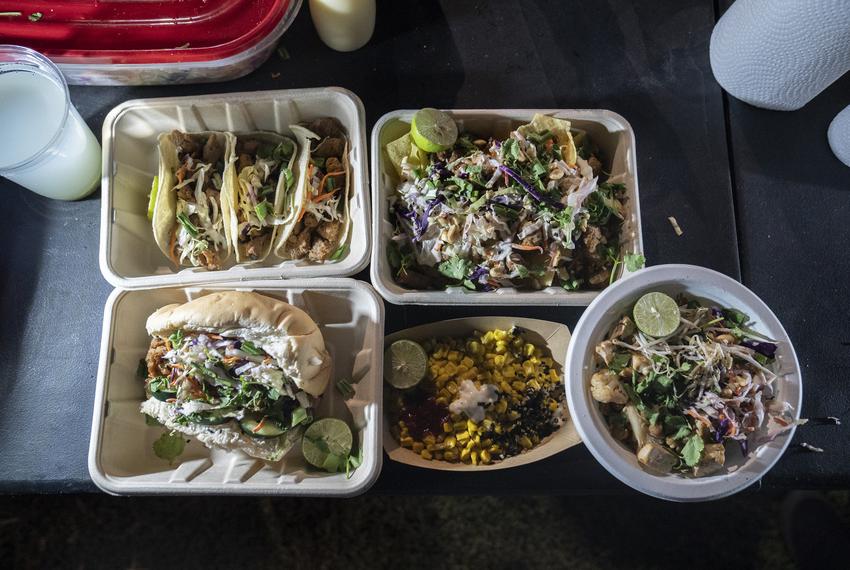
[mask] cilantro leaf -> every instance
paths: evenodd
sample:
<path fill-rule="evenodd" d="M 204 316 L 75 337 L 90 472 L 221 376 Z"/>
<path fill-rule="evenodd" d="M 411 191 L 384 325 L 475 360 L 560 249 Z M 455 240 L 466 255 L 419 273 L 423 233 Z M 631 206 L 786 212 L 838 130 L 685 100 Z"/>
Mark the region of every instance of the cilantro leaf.
<path fill-rule="evenodd" d="M 186 214 L 181 212 L 175 217 L 191 237 L 196 238 L 199 236 L 199 231 L 197 227 L 191 222 L 189 218 Z"/>
<path fill-rule="evenodd" d="M 249 341 L 242 341 L 240 349 L 245 352 L 251 355 L 258 356 L 263 355 L 262 351 Z"/>
<path fill-rule="evenodd" d="M 701 458 L 702 452 L 704 448 L 704 442 L 701 436 L 697 434 L 693 434 L 687 441 L 682 451 L 682 456 L 687 466 L 692 467 L 698 464 Z"/>
<path fill-rule="evenodd" d="M 177 457 L 183 453 L 185 446 L 185 442 L 183 438 L 180 434 L 173 432 L 166 432 L 157 440 L 153 444 L 153 450 L 156 456 L 171 463 Z"/>
<path fill-rule="evenodd" d="M 459 257 L 455 256 L 440 263 L 437 269 L 443 275 L 449 278 L 459 281 L 463 280 L 469 272 L 470 263 Z"/>
<path fill-rule="evenodd" d="M 635 253 L 626 253 L 624 257 L 623 261 L 626 268 L 629 272 L 634 272 L 644 267 L 645 265 L 645 258 L 643 255 Z"/>
<path fill-rule="evenodd" d="M 628 353 L 618 353 L 613 356 L 611 363 L 608 366 L 611 370 L 617 373 L 621 372 L 625 368 L 629 365 L 632 356 Z"/>
<path fill-rule="evenodd" d="M 268 202 L 264 200 L 255 206 L 255 211 L 258 218 L 262 221 L 268 216 L 270 211 Z"/>

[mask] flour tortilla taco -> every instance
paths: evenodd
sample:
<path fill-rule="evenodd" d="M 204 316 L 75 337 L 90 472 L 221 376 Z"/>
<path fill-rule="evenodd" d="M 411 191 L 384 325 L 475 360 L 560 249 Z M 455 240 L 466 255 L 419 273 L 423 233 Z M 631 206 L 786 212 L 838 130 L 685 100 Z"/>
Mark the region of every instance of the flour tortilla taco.
<path fill-rule="evenodd" d="M 294 167 L 297 155 L 297 145 L 292 139 L 271 132 L 256 132 L 236 135 L 235 152 L 235 166 L 225 184 L 225 190 L 234 209 L 229 232 L 238 263 L 265 260 L 272 248 L 278 227 L 289 222 L 294 216 L 279 218 L 285 209 L 291 211 L 292 195 L 295 191 Z"/>
<path fill-rule="evenodd" d="M 167 257 L 178 266 L 197 266 L 213 270 L 221 268 L 231 253 L 230 227 L 233 208 L 226 192 L 222 191 L 226 181 L 233 173 L 235 136 L 225 132 L 209 132 L 185 133 L 176 130 L 158 137 L 159 169 L 156 181 L 152 225 L 156 243 Z"/>
<path fill-rule="evenodd" d="M 351 183 L 348 139 L 340 122 L 333 118 L 321 118 L 306 124 L 290 126 L 301 149 L 298 180 L 292 197 L 299 214 L 282 227 L 275 246 L 275 254 L 282 258 L 323 262 L 337 260 L 345 254 L 350 228 L 350 213 Z"/>

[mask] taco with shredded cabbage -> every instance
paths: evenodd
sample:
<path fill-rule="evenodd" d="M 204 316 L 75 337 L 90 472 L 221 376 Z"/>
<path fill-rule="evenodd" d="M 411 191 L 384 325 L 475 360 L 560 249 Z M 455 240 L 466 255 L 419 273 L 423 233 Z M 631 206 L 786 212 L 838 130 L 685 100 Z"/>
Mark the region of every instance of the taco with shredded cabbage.
<path fill-rule="evenodd" d="M 159 168 L 152 219 L 153 231 L 156 243 L 167 257 L 178 266 L 204 267 L 211 270 L 220 269 L 231 253 L 230 227 L 233 210 L 228 193 L 224 191 L 225 180 L 234 175 L 234 154 L 235 138 L 232 134 L 223 132 L 208 132 L 186 133 L 176 130 L 159 135 Z"/>
<path fill-rule="evenodd" d="M 294 217 L 291 194 L 296 190 L 293 170 L 297 153 L 297 144 L 291 139 L 269 131 L 236 135 L 235 152 L 235 167 L 225 185 L 231 203 L 235 206 L 229 231 L 238 263 L 265 260 L 272 248 L 278 227 L 291 221 Z"/>
<path fill-rule="evenodd" d="M 336 261 L 345 254 L 350 226 L 349 200 L 351 190 L 348 140 L 344 129 L 338 120 L 333 118 L 322 118 L 303 125 L 294 125 L 290 127 L 295 135 L 301 150 L 298 181 L 292 197 L 298 213 L 288 224 L 283 225 L 275 246 L 275 254 L 284 259 L 308 260 L 312 262 Z"/>

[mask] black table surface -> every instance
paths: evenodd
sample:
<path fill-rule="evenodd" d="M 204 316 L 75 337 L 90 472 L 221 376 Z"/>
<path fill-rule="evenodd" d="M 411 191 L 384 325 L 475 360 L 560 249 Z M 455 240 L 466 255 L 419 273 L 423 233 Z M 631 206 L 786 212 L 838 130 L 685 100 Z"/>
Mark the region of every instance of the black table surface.
<path fill-rule="evenodd" d="M 845 294 L 850 273 L 846 245 L 850 239 L 850 170 L 831 155 L 825 136 L 830 119 L 850 101 L 850 74 L 797 113 L 759 111 L 726 96 L 712 77 L 708 60 L 708 38 L 719 14 L 713 0 L 665 0 L 642 6 L 629 0 L 601 2 L 446 2 L 379 2 L 375 35 L 367 46 L 353 53 L 336 53 L 318 41 L 306 5 L 282 41 L 291 57 L 273 56 L 253 74 L 229 83 L 183 86 L 119 87 L 71 87 L 72 100 L 98 137 L 105 114 L 118 103 L 135 98 L 339 85 L 355 92 L 364 101 L 368 130 L 383 113 L 400 108 L 605 108 L 622 114 L 636 133 L 644 245 L 648 264 L 687 263 L 707 266 L 744 281 L 776 311 L 795 344 L 805 379 L 804 417 L 845 416 L 850 404 L 844 369 L 850 359 L 850 335 L 844 327 L 850 304 Z M 70 492 L 94 490 L 86 468 L 103 307 L 110 288 L 98 270 L 100 194 L 72 204 L 45 199 L 0 178 L 0 190 L 7 215 L 0 227 L 0 362 L 0 490 L 8 492 Z M 579 445 L 550 458 L 524 467 L 494 472 L 453 474 L 403 466 L 386 459 L 373 493 L 574 493 L 619 492 L 625 489 Z M 762 482 L 762 487 L 837 487 L 850 485 L 850 442 L 845 428 L 809 425 L 799 430 L 794 438 L 826 449 L 819 455 L 793 445 Z M 503 307 L 440 307 L 439 319 L 481 314 L 520 315 L 560 321 L 574 327 L 581 308 Z M 434 307 L 386 305 L 386 332 L 436 319 Z M 685 233 L 676 237 L 667 216 L 675 216 Z"/>

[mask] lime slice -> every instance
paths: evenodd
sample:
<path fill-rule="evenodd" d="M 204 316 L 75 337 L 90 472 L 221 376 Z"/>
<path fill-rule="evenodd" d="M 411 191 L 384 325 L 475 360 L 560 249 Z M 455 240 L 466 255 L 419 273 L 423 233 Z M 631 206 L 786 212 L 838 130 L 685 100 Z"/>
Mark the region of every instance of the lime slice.
<path fill-rule="evenodd" d="M 426 376 L 428 357 L 423 347 L 416 342 L 409 340 L 398 340 L 390 345 L 385 352 L 384 359 L 384 376 L 387 382 L 396 388 L 405 389 L 415 386 Z"/>
<path fill-rule="evenodd" d="M 431 108 L 425 108 L 416 112 L 413 118 L 411 126 L 411 136 L 416 146 L 427 152 L 437 152 L 448 149 L 456 142 L 458 134 L 457 126 L 451 116 L 439 110 Z"/>
<path fill-rule="evenodd" d="M 674 299 L 664 293 L 656 292 L 651 292 L 642 296 L 636 303 L 633 310 L 634 321 L 638 328 L 646 334 L 655 337 L 662 337 L 672 334 L 680 324 L 680 311 Z"/>
<path fill-rule="evenodd" d="M 151 191 L 149 196 L 149 200 L 147 212 L 147 216 L 148 220 L 152 220 L 155 207 L 156 199 L 158 191 L 158 176 L 154 176 L 151 187 Z"/>
<path fill-rule="evenodd" d="M 334 418 L 325 418 L 313 422 L 305 431 L 302 440 L 302 452 L 306 460 L 312 465 L 332 472 L 337 470 L 340 465 L 344 465 L 351 451 L 353 440 L 352 432 L 347 423 L 342 420 Z"/>

